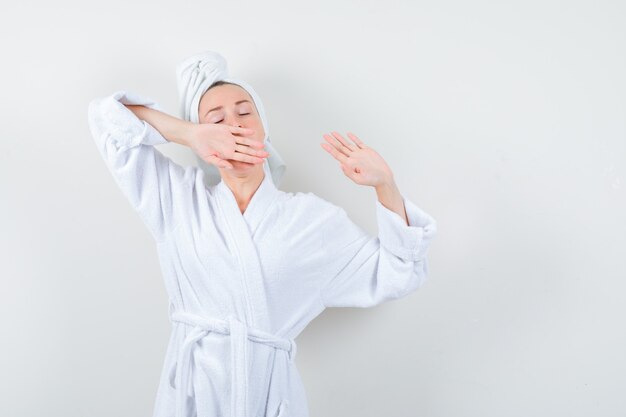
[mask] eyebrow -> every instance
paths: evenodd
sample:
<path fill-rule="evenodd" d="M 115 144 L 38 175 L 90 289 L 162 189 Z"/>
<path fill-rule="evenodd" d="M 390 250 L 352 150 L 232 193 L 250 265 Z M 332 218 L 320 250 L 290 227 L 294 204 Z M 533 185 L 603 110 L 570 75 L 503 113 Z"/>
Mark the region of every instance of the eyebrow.
<path fill-rule="evenodd" d="M 218 106 L 206 112 L 205 115 L 211 112 L 216 110 L 221 109 L 224 107 L 222 106 Z M 245 99 L 236 102 L 235 105 L 245 102 L 250 102 L 251 104 L 250 100 Z"/>

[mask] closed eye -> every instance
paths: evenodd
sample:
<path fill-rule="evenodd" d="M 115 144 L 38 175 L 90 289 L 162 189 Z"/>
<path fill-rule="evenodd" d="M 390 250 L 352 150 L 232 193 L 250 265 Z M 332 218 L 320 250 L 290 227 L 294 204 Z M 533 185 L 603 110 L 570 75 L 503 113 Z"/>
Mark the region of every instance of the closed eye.
<path fill-rule="evenodd" d="M 246 113 L 244 114 L 240 114 L 241 116 L 248 115 L 251 113 Z M 217 122 L 214 123 L 219 123 L 223 121 L 223 119 Z"/>

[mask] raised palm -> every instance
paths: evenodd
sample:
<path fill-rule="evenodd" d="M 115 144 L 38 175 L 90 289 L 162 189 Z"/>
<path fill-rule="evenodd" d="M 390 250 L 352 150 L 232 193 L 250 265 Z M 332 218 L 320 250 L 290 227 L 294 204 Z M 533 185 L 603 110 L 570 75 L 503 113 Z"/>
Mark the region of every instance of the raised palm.
<path fill-rule="evenodd" d="M 336 132 L 332 132 L 332 136 L 327 134 L 323 135 L 324 139 L 329 143 L 321 143 L 321 146 L 331 154 L 340 164 L 341 168 L 345 175 L 357 184 L 375 187 L 389 181 L 392 177 L 392 173 L 389 167 L 382 157 L 372 148 L 366 145 L 355 135 L 349 132 L 348 137 L 353 141 L 349 141 Z"/>

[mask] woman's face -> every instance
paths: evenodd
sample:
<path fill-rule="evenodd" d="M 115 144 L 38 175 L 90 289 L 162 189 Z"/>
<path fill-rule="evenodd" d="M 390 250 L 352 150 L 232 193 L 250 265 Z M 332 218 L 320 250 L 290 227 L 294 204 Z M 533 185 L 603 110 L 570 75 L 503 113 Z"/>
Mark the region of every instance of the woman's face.
<path fill-rule="evenodd" d="M 263 143 L 265 136 L 262 121 L 255 106 L 251 97 L 245 89 L 237 85 L 224 84 L 210 89 L 202 96 L 199 105 L 199 119 L 200 123 L 226 124 L 232 126 L 236 126 L 253 129 L 255 134 L 247 137 Z M 248 167 L 251 168 L 256 166 L 254 164 L 228 159 L 235 169 Z"/>
<path fill-rule="evenodd" d="M 242 87 L 236 85 L 224 84 L 210 89 L 202 96 L 199 105 L 199 119 L 200 123 L 224 123 L 233 126 L 240 126 L 255 129 L 255 134 L 253 137 L 258 140 L 263 141 L 264 137 L 264 132 L 261 119 L 251 97 Z"/>

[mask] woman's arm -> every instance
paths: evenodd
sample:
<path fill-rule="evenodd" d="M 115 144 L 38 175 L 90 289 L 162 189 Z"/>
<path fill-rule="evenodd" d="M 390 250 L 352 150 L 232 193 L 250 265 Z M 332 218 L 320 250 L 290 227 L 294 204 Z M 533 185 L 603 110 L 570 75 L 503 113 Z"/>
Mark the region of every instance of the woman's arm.
<path fill-rule="evenodd" d="M 398 214 L 408 226 L 408 220 L 402 196 L 395 182 L 392 177 L 390 182 L 383 183 L 375 187 L 376 192 L 379 203 L 386 207 L 388 209 Z"/>
<path fill-rule="evenodd" d="M 339 162 L 344 174 L 357 184 L 375 187 L 377 195 L 376 208 L 378 228 L 378 237 L 370 236 L 349 219 L 344 209 L 337 208 L 336 213 L 327 220 L 324 229 L 324 247 L 327 252 L 328 263 L 320 293 L 322 302 L 327 307 L 369 307 L 404 296 L 421 286 L 428 276 L 428 264 L 426 253 L 432 239 L 436 233 L 436 223 L 434 219 L 401 194 L 395 182 L 390 168 L 379 154 L 354 135 L 348 134 L 354 144 L 335 132 L 331 135 L 323 135 L 327 142 L 321 145 Z"/>
<path fill-rule="evenodd" d="M 401 194 L 402 203 L 406 208 L 409 221 L 407 225 L 396 212 L 392 211 L 376 200 L 376 213 L 378 229 L 378 237 L 371 236 L 351 220 L 343 208 L 336 207 L 325 217 L 323 232 L 323 245 L 327 261 L 322 269 L 323 273 L 320 295 L 324 307 L 371 307 L 387 301 L 403 297 L 416 290 L 426 281 L 429 272 L 427 254 L 429 247 L 437 229 L 435 219 Z"/>
<path fill-rule="evenodd" d="M 232 168 L 232 164 L 225 159 L 232 159 L 252 163 L 262 163 L 264 158 L 269 154 L 263 150 L 263 143 L 244 136 L 252 134 L 254 130 L 238 127 L 211 123 L 197 124 L 171 116 L 157 109 L 141 105 L 124 104 L 139 119 L 145 121 L 159 131 L 162 136 L 169 141 L 190 147 L 197 155 L 208 163 L 221 167 Z"/>
<path fill-rule="evenodd" d="M 135 114 L 138 118 L 147 122 L 158 130 L 164 138 L 171 142 L 173 142 L 190 147 L 194 131 L 195 124 L 191 122 L 177 118 L 161 111 L 141 105 L 124 104 L 125 106 Z"/>
<path fill-rule="evenodd" d="M 111 173 L 124 194 L 157 241 L 163 240 L 183 221 L 189 216 L 187 203 L 197 181 L 203 179 L 202 169 L 192 166 L 184 167 L 177 164 L 156 149 L 155 145 L 173 142 L 189 146 L 206 161 L 224 166 L 231 164 L 212 153 L 217 152 L 224 157 L 255 163 L 263 162 L 266 152 L 260 150 L 263 144 L 250 138 L 235 135 L 251 135 L 253 130 L 220 124 L 194 124 L 166 114 L 158 104 L 146 97 L 121 90 L 107 96 L 94 99 L 88 105 L 88 120 L 90 129 L 98 149 Z"/>
<path fill-rule="evenodd" d="M 145 97 L 121 90 L 107 96 L 94 99 L 88 105 L 88 121 L 93 138 L 106 165 L 123 193 L 156 240 L 163 241 L 189 213 L 183 213 L 183 202 L 187 200 L 201 168 L 180 166 L 157 150 L 155 145 L 169 143 L 152 124 L 136 116 L 130 108 L 137 110 L 142 117 L 146 117 L 163 129 L 166 134 L 180 138 L 185 136 L 179 130 L 183 124 L 176 124 L 164 117 L 157 103 Z M 156 109 L 151 111 L 142 109 Z"/>

